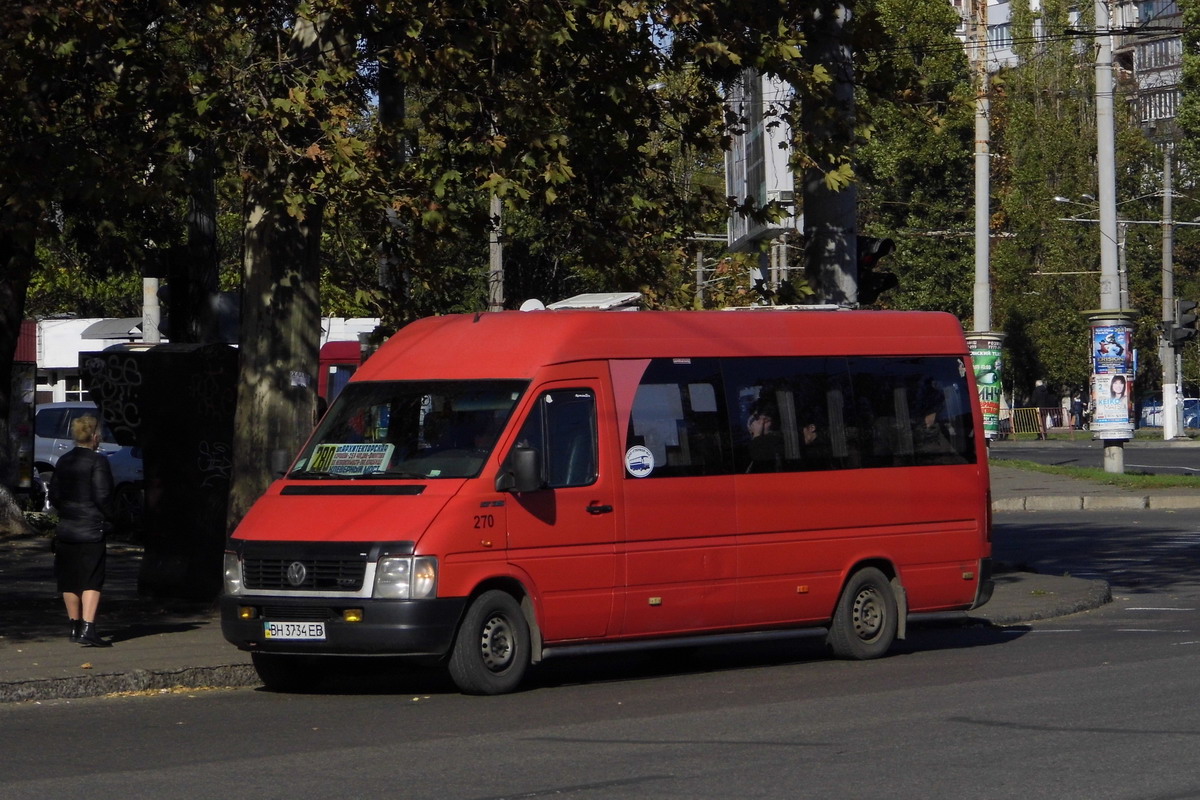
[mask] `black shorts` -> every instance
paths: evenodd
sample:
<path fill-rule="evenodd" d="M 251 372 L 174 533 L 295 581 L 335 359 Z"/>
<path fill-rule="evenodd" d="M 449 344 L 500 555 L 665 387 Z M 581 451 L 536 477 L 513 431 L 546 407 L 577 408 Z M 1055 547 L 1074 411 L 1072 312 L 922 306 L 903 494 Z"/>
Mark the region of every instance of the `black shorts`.
<path fill-rule="evenodd" d="M 58 591 L 62 593 L 80 594 L 84 591 L 91 590 L 99 591 L 102 587 L 105 579 L 106 563 L 106 542 L 69 543 L 58 540 L 56 544 L 55 563 L 54 567 Z"/>

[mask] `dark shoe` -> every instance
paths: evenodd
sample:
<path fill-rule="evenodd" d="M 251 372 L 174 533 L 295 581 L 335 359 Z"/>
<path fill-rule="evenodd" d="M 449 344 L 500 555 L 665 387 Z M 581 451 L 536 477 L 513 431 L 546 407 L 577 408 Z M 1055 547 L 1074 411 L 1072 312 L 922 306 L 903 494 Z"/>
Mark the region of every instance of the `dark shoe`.
<path fill-rule="evenodd" d="M 112 647 L 111 643 L 104 640 L 99 636 L 94 622 L 83 622 L 79 643 L 88 647 Z"/>
<path fill-rule="evenodd" d="M 74 643 L 79 643 L 81 640 L 83 621 L 80 619 L 70 619 L 70 641 Z"/>

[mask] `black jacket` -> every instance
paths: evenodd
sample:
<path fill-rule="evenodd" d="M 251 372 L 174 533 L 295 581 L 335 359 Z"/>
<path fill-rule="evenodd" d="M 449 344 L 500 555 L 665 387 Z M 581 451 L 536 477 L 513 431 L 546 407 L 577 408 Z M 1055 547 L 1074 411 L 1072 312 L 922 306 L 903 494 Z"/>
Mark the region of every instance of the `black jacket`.
<path fill-rule="evenodd" d="M 73 543 L 103 541 L 112 516 L 113 477 L 107 457 L 91 449 L 77 446 L 59 459 L 52 477 L 49 490 L 50 501 L 59 514 L 59 522 L 56 532 L 60 540 Z"/>

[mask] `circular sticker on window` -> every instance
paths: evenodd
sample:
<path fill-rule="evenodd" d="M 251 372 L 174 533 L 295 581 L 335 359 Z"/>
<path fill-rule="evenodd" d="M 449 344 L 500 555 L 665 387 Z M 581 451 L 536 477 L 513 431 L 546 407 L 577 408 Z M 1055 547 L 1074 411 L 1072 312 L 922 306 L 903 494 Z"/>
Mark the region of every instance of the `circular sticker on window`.
<path fill-rule="evenodd" d="M 648 476 L 654 470 L 654 456 L 650 449 L 641 445 L 628 448 L 625 458 L 626 469 L 632 477 L 640 478 Z"/>

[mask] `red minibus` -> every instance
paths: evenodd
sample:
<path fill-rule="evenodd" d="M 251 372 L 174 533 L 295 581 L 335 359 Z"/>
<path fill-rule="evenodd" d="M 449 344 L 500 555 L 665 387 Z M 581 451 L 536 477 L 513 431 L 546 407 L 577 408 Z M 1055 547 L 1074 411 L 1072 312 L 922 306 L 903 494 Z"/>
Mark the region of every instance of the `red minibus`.
<path fill-rule="evenodd" d="M 318 394 L 325 402 L 330 403 L 335 399 L 362 361 L 362 345 L 357 341 L 330 341 L 321 346 L 319 353 Z"/>
<path fill-rule="evenodd" d="M 857 660 L 882 656 L 904 632 L 909 613 L 971 609 L 987 601 L 992 589 L 988 463 L 967 348 L 958 320 L 943 313 L 847 311 L 616 312 L 539 310 L 436 317 L 405 326 L 355 372 L 289 470 L 254 505 L 228 542 L 221 613 L 225 638 L 250 654 L 268 688 L 301 690 L 319 678 L 325 655 L 411 656 L 443 663 L 462 692 L 492 694 L 514 690 L 532 663 L 586 645 L 823 626 L 833 655 Z"/>

